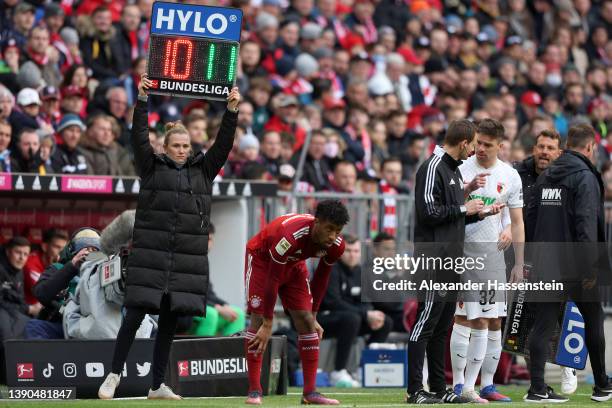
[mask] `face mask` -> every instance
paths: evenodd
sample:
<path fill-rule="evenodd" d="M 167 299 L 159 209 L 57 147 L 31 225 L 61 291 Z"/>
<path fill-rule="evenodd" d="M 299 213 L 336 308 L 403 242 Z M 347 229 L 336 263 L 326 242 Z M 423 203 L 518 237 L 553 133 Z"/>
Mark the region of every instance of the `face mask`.
<path fill-rule="evenodd" d="M 553 87 L 557 87 L 561 86 L 562 82 L 562 78 L 560 74 L 556 73 L 552 73 L 547 75 L 546 80 L 547 84 Z"/>
<path fill-rule="evenodd" d="M 332 142 L 328 142 L 325 146 L 324 153 L 327 157 L 333 158 L 337 156 L 339 151 L 339 147 L 337 143 Z"/>

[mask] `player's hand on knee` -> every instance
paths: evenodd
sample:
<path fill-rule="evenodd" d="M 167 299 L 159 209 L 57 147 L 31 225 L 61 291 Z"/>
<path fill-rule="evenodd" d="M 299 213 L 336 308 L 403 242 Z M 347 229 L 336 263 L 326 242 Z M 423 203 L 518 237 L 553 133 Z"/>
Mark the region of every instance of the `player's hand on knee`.
<path fill-rule="evenodd" d="M 262 324 L 258 330 L 254 338 L 249 341 L 249 350 L 255 349 L 255 352 L 258 354 L 264 352 L 268 342 L 271 336 L 272 330 L 272 325 Z"/>
<path fill-rule="evenodd" d="M 315 320 L 315 330 L 319 338 L 321 341 L 323 336 L 324 330 L 321 325 L 320 325 L 318 321 Z"/>

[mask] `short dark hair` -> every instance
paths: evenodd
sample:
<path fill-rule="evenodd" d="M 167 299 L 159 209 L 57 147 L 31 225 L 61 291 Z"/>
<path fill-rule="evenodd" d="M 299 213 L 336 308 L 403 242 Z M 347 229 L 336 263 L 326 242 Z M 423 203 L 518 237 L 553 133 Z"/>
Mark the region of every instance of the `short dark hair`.
<path fill-rule="evenodd" d="M 568 130 L 567 145 L 568 148 L 583 148 L 595 140 L 595 131 L 592 126 L 584 124 L 573 126 Z"/>
<path fill-rule="evenodd" d="M 347 208 L 345 206 L 341 201 L 337 200 L 324 200 L 319 203 L 316 208 L 315 214 L 315 218 L 322 220 L 328 221 L 338 226 L 343 226 L 347 224 L 350 219 Z"/>
<path fill-rule="evenodd" d="M 211 222 L 210 221 L 208 228 L 208 233 L 211 234 L 215 234 L 216 232 L 216 230 L 214 224 Z"/>
<path fill-rule="evenodd" d="M 498 121 L 494 119 L 489 118 L 485 118 L 478 123 L 477 132 L 480 134 L 495 138 L 499 143 L 503 137 L 505 133 L 505 129 L 503 125 Z"/>
<path fill-rule="evenodd" d="M 378 244 L 382 242 L 391 240 L 395 241 L 395 237 L 388 233 L 384 232 L 380 232 L 374 237 L 373 242 L 374 244 Z"/>
<path fill-rule="evenodd" d="M 28 127 L 23 127 L 19 132 L 16 139 L 18 143 L 19 141 L 20 143 L 23 134 L 27 134 L 25 133 L 32 134 L 37 134 L 36 130 L 32 128 Z"/>
<path fill-rule="evenodd" d="M 52 228 L 47 230 L 43 233 L 43 242 L 49 244 L 47 243 L 51 243 L 54 239 L 62 239 L 68 241 L 69 241 L 69 236 L 62 230 L 56 228 Z"/>
<path fill-rule="evenodd" d="M 402 163 L 401 159 L 395 156 L 391 156 L 386 158 L 382 161 L 380 167 L 382 171 L 386 165 L 387 164 L 393 162 L 397 162 L 401 164 L 403 164 Z"/>
<path fill-rule="evenodd" d="M 22 247 L 24 246 L 31 247 L 31 245 L 28 239 L 22 236 L 15 236 L 8 241 L 5 246 L 6 249 L 11 249 L 17 247 Z"/>
<path fill-rule="evenodd" d="M 555 140 L 557 140 L 560 148 L 562 147 L 561 145 L 562 143 L 560 135 L 555 129 L 547 129 L 543 130 L 536 136 L 535 141 L 536 146 L 540 137 L 546 137 Z"/>
<path fill-rule="evenodd" d="M 350 166 L 354 168 L 357 172 L 357 169 L 354 163 L 350 161 L 346 160 L 340 160 L 334 165 L 333 169 L 334 173 L 338 167 L 342 165 L 346 166 Z"/>
<path fill-rule="evenodd" d="M 342 236 L 346 244 L 354 244 L 358 242 L 359 242 L 359 238 L 357 236 L 350 234 L 346 234 Z"/>
<path fill-rule="evenodd" d="M 452 146 L 450 147 L 459 145 L 462 141 L 466 141 L 471 142 L 474 138 L 477 129 L 474 123 L 467 119 L 459 119 L 451 122 L 447 130 L 444 141 L 445 145 Z"/>

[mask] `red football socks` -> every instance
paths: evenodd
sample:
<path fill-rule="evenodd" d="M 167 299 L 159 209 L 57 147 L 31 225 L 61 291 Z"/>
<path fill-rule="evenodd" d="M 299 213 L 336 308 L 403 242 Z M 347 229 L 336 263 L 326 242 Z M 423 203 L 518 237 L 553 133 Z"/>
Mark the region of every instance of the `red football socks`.
<path fill-rule="evenodd" d="M 261 383 L 260 379 L 263 356 L 263 353 L 255 353 L 256 349 L 250 350 L 249 351 L 248 342 L 255 337 L 257 331 L 251 331 L 251 329 L 247 329 L 245 336 L 245 351 L 248 369 L 249 392 L 257 391 L 261 393 L 262 391 Z"/>
<path fill-rule="evenodd" d="M 320 341 L 316 332 L 307 334 L 300 334 L 298 337 L 298 348 L 302 364 L 304 383 L 303 395 L 307 395 L 316 390 L 316 379 L 319 355 L 319 345 Z"/>

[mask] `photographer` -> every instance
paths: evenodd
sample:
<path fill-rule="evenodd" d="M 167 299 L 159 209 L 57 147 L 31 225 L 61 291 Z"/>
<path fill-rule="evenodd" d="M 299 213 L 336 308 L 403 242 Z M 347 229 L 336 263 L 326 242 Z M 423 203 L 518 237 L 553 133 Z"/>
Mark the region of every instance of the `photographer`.
<path fill-rule="evenodd" d="M 137 104 L 134 111 L 131 141 L 137 171 L 141 179 L 141 188 L 137 206 L 132 249 L 128 262 L 125 303 L 127 311 L 117 338 L 111 371 L 99 389 L 98 396 L 102 399 L 112 399 L 120 380 L 120 375 L 136 333 L 146 313 L 159 313 L 159 329 L 156 336 L 153 359 L 153 382 L 147 398 L 175 400 L 182 399 L 163 383 L 171 345 L 175 333 L 178 317 L 182 315 L 205 315 L 208 278 L 207 244 L 213 180 L 224 164 L 233 146 L 240 96 L 237 88 L 232 89 L 227 99 L 227 110 L 224 115 L 215 142 L 206 153 L 192 154 L 189 132 L 181 123 L 166 123 L 164 154 L 156 155 L 149 142 L 148 127 L 147 91 L 152 85 L 145 72 L 141 79 Z"/>
<path fill-rule="evenodd" d="M 73 291 L 76 286 L 77 277 L 81 265 L 89 254 L 100 249 L 99 233 L 95 230 L 90 228 L 82 228 L 75 233 L 68 244 L 61 252 L 59 262 L 48 266 L 32 289 L 33 294 L 44 307 L 41 311 L 37 319 L 33 319 L 27 324 L 25 333 L 27 339 L 64 339 L 62 324 L 61 308 L 69 292 Z"/>
<path fill-rule="evenodd" d="M 112 221 L 102 232 L 100 236 L 100 251 L 93 255 L 89 256 L 80 268 L 80 278 L 76 289 L 66 302 L 63 314 L 63 325 L 65 337 L 79 339 L 101 339 L 116 338 L 122 322 L 122 307 L 124 300 L 123 266 L 127 261 L 129 252 L 125 250 L 131 243 L 135 218 L 135 210 L 126 210 Z M 141 338 L 149 338 L 156 323 L 149 317 L 143 321 L 136 337 Z M 121 273 L 121 277 L 116 279 L 114 273 L 109 274 L 114 277 L 102 283 L 101 275 L 107 266 L 112 271 Z"/>

